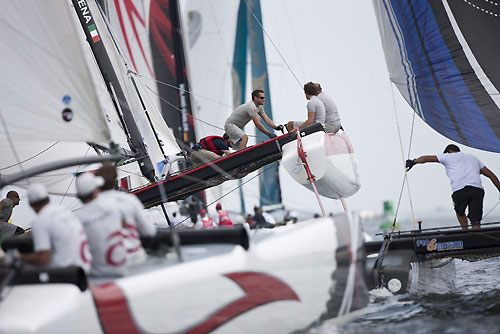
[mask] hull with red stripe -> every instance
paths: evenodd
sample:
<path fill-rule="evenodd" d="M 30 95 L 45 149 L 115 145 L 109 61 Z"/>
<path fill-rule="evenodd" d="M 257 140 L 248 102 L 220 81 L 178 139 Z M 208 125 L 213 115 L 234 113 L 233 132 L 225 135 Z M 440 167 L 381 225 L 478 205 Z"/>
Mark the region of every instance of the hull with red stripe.
<path fill-rule="evenodd" d="M 272 229 L 247 230 L 250 241 L 248 249 L 236 244 L 208 244 L 181 246 L 182 263 L 174 252 L 160 257 L 150 257 L 146 263 L 129 268 L 127 277 L 111 280 L 90 280 L 87 287 L 68 283 L 13 285 L 0 304 L 0 333 L 71 333 L 75 332 L 100 333 L 278 333 L 304 329 L 326 319 L 342 316 L 367 305 L 367 292 L 363 279 L 362 237 L 358 222 L 343 216 L 333 220 L 329 218 L 315 219 Z"/>

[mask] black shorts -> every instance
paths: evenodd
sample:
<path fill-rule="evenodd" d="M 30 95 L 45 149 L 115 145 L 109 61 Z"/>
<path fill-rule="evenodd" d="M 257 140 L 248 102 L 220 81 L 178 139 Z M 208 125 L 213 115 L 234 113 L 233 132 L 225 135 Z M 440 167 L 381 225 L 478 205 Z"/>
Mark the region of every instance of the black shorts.
<path fill-rule="evenodd" d="M 484 189 L 471 186 L 467 186 L 455 192 L 452 195 L 455 211 L 458 216 L 465 216 L 465 210 L 468 206 L 468 217 L 471 222 L 480 222 L 482 218 L 483 208 Z"/>

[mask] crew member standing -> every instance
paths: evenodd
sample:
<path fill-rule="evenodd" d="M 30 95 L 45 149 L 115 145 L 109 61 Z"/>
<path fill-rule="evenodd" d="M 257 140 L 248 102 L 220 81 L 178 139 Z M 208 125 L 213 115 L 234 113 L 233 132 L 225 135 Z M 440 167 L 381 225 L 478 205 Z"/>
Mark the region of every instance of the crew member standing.
<path fill-rule="evenodd" d="M 240 148 L 239 150 L 243 149 L 247 146 L 248 140 L 248 135 L 245 134 L 243 130 L 244 127 L 251 119 L 257 128 L 271 139 L 276 137 L 276 133 L 268 131 L 260 121 L 261 117 L 267 125 L 276 130 L 283 130 L 283 125 L 275 125 L 273 121 L 267 116 L 264 110 L 265 95 L 263 90 L 254 90 L 252 93 L 252 101 L 245 104 L 241 105 L 234 110 L 225 122 L 225 132 L 228 134 L 234 149 Z"/>
<path fill-rule="evenodd" d="M 447 175 L 450 181 L 453 193 L 452 198 L 457 217 L 462 229 L 468 230 L 468 222 L 467 217 L 470 221 L 473 229 L 480 228 L 480 223 L 482 219 L 484 191 L 480 176 L 481 174 L 489 178 L 500 192 L 500 183 L 496 175 L 491 171 L 477 158 L 473 155 L 462 153 L 457 145 L 451 144 L 445 148 L 443 154 L 422 156 L 416 159 L 406 161 L 406 166 L 408 171 L 416 164 L 421 164 L 429 162 L 437 162 L 444 165 Z M 468 217 L 464 213 L 468 207 Z"/>
<path fill-rule="evenodd" d="M 227 212 L 227 211 L 222 210 L 222 205 L 219 203 L 217 203 L 216 206 L 217 215 L 216 220 L 217 225 L 220 226 L 232 227 L 234 225 L 233 224 Z"/>

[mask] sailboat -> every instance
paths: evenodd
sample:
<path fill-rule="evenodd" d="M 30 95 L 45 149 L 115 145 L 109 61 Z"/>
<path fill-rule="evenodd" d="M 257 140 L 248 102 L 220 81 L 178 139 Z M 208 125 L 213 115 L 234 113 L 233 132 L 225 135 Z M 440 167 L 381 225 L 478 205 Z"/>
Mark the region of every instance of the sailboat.
<path fill-rule="evenodd" d="M 496 3 L 467 1 L 406 1 L 374 0 L 373 2 L 391 82 L 396 86 L 413 110 L 425 123 L 444 136 L 458 143 L 485 151 L 500 152 L 500 128 L 499 71 L 494 60 L 498 58 L 497 36 L 500 31 L 499 15 Z M 497 223 L 482 224 L 482 229 L 465 231 L 458 228 L 432 228 L 387 234 L 383 242 L 371 242 L 366 245 L 369 258 L 367 263 L 372 271 L 372 286 L 387 286 L 395 292 L 417 291 L 420 284 L 432 285 L 436 280 L 446 285 L 455 274 L 454 258 L 472 261 L 498 256 L 500 228 Z M 440 286 L 433 291 L 439 292 Z"/>
<path fill-rule="evenodd" d="M 11 263 L 0 267 L 0 333 L 109 332 L 174 333 L 288 332 L 304 329 L 325 319 L 344 316 L 367 305 L 367 291 L 364 284 L 362 234 L 358 221 L 348 213 L 339 217 L 313 219 L 273 229 L 250 231 L 242 225 L 231 229 L 177 231 L 173 229 L 159 231 L 155 239 L 143 239 L 143 246 L 157 252 L 144 263 L 130 268 L 127 276 L 115 279 L 86 277 L 80 268 L 36 268 L 19 265 L 13 254 Z M 158 141 L 160 129 L 166 129 L 160 118 L 149 123 L 152 141 L 171 146 L 156 147 L 160 161 L 152 153 L 152 143 L 146 146 L 137 120 L 144 111 L 140 78 L 120 59 L 117 43 L 106 24 L 107 20 L 95 1 L 73 0 L 27 0 L 6 4 L 0 14 L 0 24 L 5 30 L 0 44 L 2 73 L 0 100 L 2 126 L 2 156 L 10 157 L 21 173 L 1 176 L 2 186 L 15 182 L 33 182 L 38 172 L 76 164 L 77 168 L 63 174 L 70 178 L 80 171 L 95 168 L 87 163 L 125 156 L 130 167 L 146 185 L 136 192 L 146 206 L 169 200 L 160 193 L 167 189 L 167 196 L 186 196 L 188 192 L 211 186 L 230 176 L 231 171 L 244 175 L 266 161 L 257 159 L 255 166 L 234 166 L 236 160 L 243 160 L 245 151 L 196 170 L 162 177 L 161 162 L 167 165 L 176 154 L 175 138 L 167 130 Z M 68 144 L 78 159 L 36 168 L 23 168 L 46 140 L 62 146 Z M 300 134 L 290 133 L 247 149 L 246 153 L 277 160 L 276 147 L 322 130 L 320 126 L 306 129 Z M 6 250 L 29 251 L 32 247 L 30 238 L 14 238 L 0 244 Z M 38 176 L 50 187 L 55 171 Z M 217 172 L 215 181 L 198 177 L 211 170 Z M 89 150 L 98 158 L 82 159 Z M 117 150 L 110 140 L 124 144 Z M 29 152 L 20 156 L 19 145 Z M 57 149 L 59 157 L 64 156 L 62 149 Z M 164 253 L 168 246 L 176 251 Z M 129 100 L 137 98 L 135 107 Z"/>

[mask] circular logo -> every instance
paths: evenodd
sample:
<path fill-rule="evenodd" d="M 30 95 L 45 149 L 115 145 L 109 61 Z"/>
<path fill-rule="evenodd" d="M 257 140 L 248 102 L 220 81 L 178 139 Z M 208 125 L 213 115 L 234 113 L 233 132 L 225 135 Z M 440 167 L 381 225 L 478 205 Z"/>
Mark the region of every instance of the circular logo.
<path fill-rule="evenodd" d="M 62 117 L 64 121 L 69 122 L 73 119 L 73 113 L 71 109 L 67 108 L 65 108 L 62 112 Z"/>
<path fill-rule="evenodd" d="M 62 99 L 62 101 L 65 105 L 69 105 L 71 101 L 71 97 L 69 95 L 65 95 Z"/>

